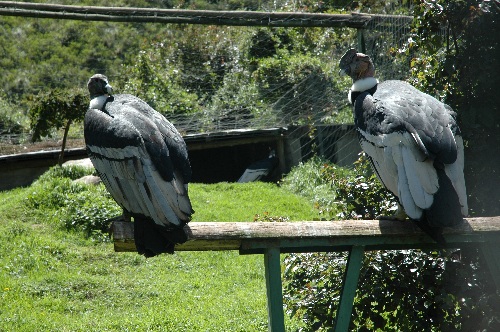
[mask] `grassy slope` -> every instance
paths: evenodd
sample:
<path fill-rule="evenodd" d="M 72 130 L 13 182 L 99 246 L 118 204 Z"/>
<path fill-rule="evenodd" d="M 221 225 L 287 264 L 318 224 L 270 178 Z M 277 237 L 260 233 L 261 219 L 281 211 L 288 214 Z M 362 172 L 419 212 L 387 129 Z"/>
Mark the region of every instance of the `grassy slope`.
<path fill-rule="evenodd" d="M 239 256 L 237 252 L 184 252 L 147 259 L 133 253 L 114 253 L 110 243 L 96 243 L 84 238 L 81 233 L 62 230 L 48 218 L 47 211 L 41 212 L 26 209 L 25 199 L 31 188 L 0 192 L 0 331 L 138 331 L 267 331 L 267 323 L 264 272 L 261 256 Z M 194 221 L 251 221 L 255 214 L 268 213 L 273 216 L 289 216 L 292 220 L 311 219 L 317 216 L 309 202 L 269 184 L 222 184 L 213 185 L 191 184 L 190 191 L 195 210 Z M 287 321 L 289 329 L 296 329 L 295 323 Z"/>

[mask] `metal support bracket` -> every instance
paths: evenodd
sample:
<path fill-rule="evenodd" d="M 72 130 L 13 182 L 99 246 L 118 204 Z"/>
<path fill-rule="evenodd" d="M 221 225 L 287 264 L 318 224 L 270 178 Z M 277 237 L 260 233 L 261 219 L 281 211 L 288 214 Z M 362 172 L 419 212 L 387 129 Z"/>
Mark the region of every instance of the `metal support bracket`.
<path fill-rule="evenodd" d="M 268 310 L 268 324 L 270 332 L 285 332 L 282 287 L 281 275 L 280 252 L 279 247 L 275 247 L 271 248 L 267 248 L 264 254 L 265 274 Z"/>
<path fill-rule="evenodd" d="M 491 237 L 489 240 L 481 245 L 482 252 L 484 256 L 486 261 L 493 280 L 495 284 L 498 292 L 500 289 L 500 243 L 498 242 L 498 238 Z"/>
<path fill-rule="evenodd" d="M 345 275 L 344 273 L 343 288 L 341 294 L 339 306 L 337 312 L 335 326 L 335 332 L 347 331 L 350 323 L 353 304 L 363 259 L 364 257 L 364 246 L 353 246 L 349 252 L 349 255 L 347 261 Z"/>

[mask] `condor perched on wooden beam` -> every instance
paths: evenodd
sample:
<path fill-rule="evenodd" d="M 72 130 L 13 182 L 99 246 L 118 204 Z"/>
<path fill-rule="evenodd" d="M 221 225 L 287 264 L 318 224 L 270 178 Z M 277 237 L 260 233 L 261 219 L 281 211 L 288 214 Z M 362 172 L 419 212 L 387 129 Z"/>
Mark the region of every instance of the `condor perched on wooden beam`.
<path fill-rule="evenodd" d="M 348 97 L 354 108 L 354 119 L 361 146 L 369 158 L 378 177 L 387 189 L 393 193 L 399 201 L 398 210 L 392 218 L 403 220 L 408 216 L 437 241 L 444 242 L 441 233 L 441 228 L 460 224 L 468 213 L 466 190 L 463 171 L 464 165 L 464 149 L 463 140 L 452 109 L 431 96 L 420 91 L 403 81 L 391 80 L 379 83 L 375 77 L 375 68 L 369 56 L 350 49 L 340 59 L 340 70 L 351 77 L 353 81 Z"/>
<path fill-rule="evenodd" d="M 185 242 L 187 237 L 183 230 L 183 226 L 190 221 L 193 210 L 188 195 L 188 183 L 191 178 L 191 170 L 185 142 L 174 126 L 163 116 L 137 97 L 126 94 L 112 95 L 112 89 L 105 75 L 97 74 L 90 78 L 88 85 L 91 101 L 84 122 L 84 133 L 87 152 L 94 166 L 110 194 L 124 210 L 124 216 L 134 218 L 134 226 L 135 242 L 139 253 L 149 257 L 165 252 L 172 253 L 175 244 Z"/>

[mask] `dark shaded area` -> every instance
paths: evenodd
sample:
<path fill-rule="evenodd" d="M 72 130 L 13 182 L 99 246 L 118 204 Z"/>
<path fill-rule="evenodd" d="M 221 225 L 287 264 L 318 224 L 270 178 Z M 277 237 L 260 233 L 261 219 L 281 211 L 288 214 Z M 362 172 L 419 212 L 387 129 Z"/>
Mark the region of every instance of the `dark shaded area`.
<path fill-rule="evenodd" d="M 269 147 L 276 149 L 276 147 L 267 142 L 257 143 L 231 146 L 227 147 L 211 148 L 200 150 L 189 151 L 189 156 L 193 175 L 191 182 L 204 183 L 214 183 L 226 181 L 229 182 L 236 182 L 250 164 L 254 162 L 268 157 L 269 153 Z M 277 180 L 278 174 L 273 173 L 268 176 L 266 180 L 272 181 Z"/>
<path fill-rule="evenodd" d="M 496 216 L 500 215 L 500 128 L 476 128 L 466 131 L 465 137 L 466 141 L 465 154 L 465 178 L 468 196 L 469 212 L 470 216 Z"/>

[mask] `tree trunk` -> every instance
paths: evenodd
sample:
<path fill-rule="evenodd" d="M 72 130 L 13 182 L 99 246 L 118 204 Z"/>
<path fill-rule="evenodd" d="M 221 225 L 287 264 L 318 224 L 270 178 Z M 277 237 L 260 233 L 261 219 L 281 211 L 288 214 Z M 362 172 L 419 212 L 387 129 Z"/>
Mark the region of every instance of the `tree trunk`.
<path fill-rule="evenodd" d="M 59 156 L 58 165 L 61 166 L 64 160 L 64 154 L 66 145 L 67 137 L 69 130 L 70 126 L 72 122 L 73 121 L 69 120 L 68 121 L 65 127 L 64 132 L 62 143 L 61 151 Z"/>

